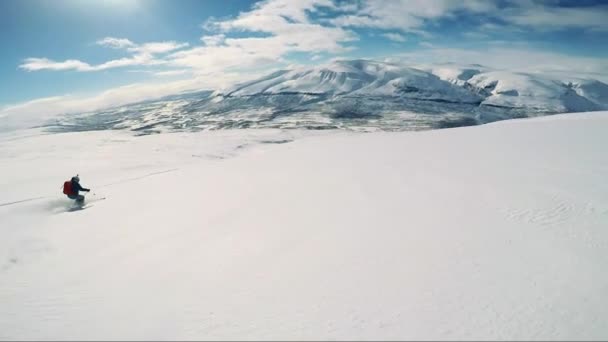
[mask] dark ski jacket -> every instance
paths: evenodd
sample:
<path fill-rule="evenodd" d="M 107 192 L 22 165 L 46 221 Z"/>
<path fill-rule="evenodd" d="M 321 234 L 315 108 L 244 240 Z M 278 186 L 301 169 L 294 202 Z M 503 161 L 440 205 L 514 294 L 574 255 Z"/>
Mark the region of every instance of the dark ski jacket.
<path fill-rule="evenodd" d="M 78 195 L 78 192 L 81 191 L 90 191 L 90 189 L 85 188 L 80 185 L 76 180 L 72 179 L 71 181 L 72 185 L 72 190 L 75 195 Z"/>

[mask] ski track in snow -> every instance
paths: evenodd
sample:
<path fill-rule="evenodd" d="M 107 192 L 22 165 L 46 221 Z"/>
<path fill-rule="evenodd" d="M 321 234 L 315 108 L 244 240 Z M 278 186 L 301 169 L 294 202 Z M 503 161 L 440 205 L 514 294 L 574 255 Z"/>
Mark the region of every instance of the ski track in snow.
<path fill-rule="evenodd" d="M 172 172 L 179 170 L 179 168 L 174 168 L 172 169 L 164 170 L 162 171 L 154 172 L 131 178 L 111 183 L 99 185 L 97 188 L 102 188 L 115 185 L 138 180 L 152 176 Z"/>
<path fill-rule="evenodd" d="M 240 144 L 233 148 L 231 151 L 219 153 L 209 153 L 204 155 L 194 154 L 190 155 L 194 158 L 200 158 L 206 160 L 221 160 L 238 156 L 238 154 L 253 146 L 260 144 L 285 144 L 293 141 L 293 139 L 267 139 L 265 140 L 257 140 Z M 139 180 L 144 178 L 166 173 L 177 171 L 180 168 L 172 168 L 163 170 L 156 171 L 133 177 L 95 186 L 95 188 L 103 188 L 116 185 Z M 2 203 L 0 203 L 0 207 L 22 204 L 23 203 L 51 198 L 54 196 L 40 196 L 31 198 L 24 199 Z M 122 143 L 129 142 L 129 140 L 121 139 L 111 139 L 104 139 L 102 145 L 110 143 Z M 41 136 L 41 134 L 31 134 L 20 138 L 24 139 Z M 18 138 L 9 138 L 4 141 L 12 141 Z"/>
<path fill-rule="evenodd" d="M 509 208 L 505 209 L 507 218 L 511 220 L 542 225 L 543 226 L 560 224 L 567 220 L 576 218 L 584 213 L 584 208 L 579 207 L 572 203 L 565 201 L 556 197 L 547 203 L 543 203 L 543 206 L 539 208 Z"/>
<path fill-rule="evenodd" d="M 0 204 L 0 208 L 2 206 L 6 206 L 23 203 L 26 202 L 33 201 L 45 198 L 47 198 L 43 196 L 41 197 L 37 197 L 20 200 L 11 202 L 3 203 Z"/>
<path fill-rule="evenodd" d="M 586 201 L 579 201 L 572 199 L 568 199 L 556 194 L 551 197 L 539 203 L 532 205 L 517 207 L 507 207 L 500 210 L 505 216 L 509 220 L 516 222 L 527 223 L 542 226 L 550 226 L 561 225 L 565 223 L 574 224 L 588 218 L 600 218 L 608 213 L 608 208 L 603 209 L 594 202 Z"/>

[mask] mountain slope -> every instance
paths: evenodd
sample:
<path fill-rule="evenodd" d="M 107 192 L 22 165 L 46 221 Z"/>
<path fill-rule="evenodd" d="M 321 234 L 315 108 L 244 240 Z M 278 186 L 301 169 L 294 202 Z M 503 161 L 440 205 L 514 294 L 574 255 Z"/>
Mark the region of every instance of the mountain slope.
<path fill-rule="evenodd" d="M 555 113 L 589 111 L 598 110 L 603 108 L 584 96 L 584 90 L 577 93 L 564 83 L 553 79 L 537 75 L 499 71 L 491 71 L 475 75 L 466 82 L 488 95 L 481 105 L 520 108 L 528 108 L 541 111 Z"/>
<path fill-rule="evenodd" d="M 582 80 L 570 85 L 575 90 L 577 94 L 583 97 L 596 104 L 603 109 L 608 109 L 608 85 L 599 81 L 595 80 Z"/>

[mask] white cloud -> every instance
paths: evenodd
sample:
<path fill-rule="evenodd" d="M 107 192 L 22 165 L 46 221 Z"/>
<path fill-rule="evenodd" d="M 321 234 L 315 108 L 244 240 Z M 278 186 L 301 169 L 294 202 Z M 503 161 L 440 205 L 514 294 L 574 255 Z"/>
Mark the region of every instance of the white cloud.
<path fill-rule="evenodd" d="M 333 53 L 343 53 L 352 49 L 344 44 L 358 39 L 357 35 L 350 31 L 342 28 L 325 26 L 311 21 L 309 14 L 318 11 L 323 8 L 330 8 L 334 6 L 331 0 L 270 0 L 255 4 L 252 10 L 240 13 L 236 18 L 221 21 L 211 20 L 203 26 L 209 30 L 216 30 L 216 34 L 206 35 L 201 38 L 202 46 L 176 52 L 168 56 L 167 61 L 170 66 L 194 68 L 197 72 L 204 72 L 226 70 L 237 68 L 241 70 L 248 69 L 255 69 L 272 66 L 276 67 L 283 63 L 284 56 L 290 52 Z M 227 38 L 227 34 L 234 31 L 264 33 L 268 35 L 264 37 Z"/>
<path fill-rule="evenodd" d="M 517 8 L 503 12 L 506 14 L 501 18 L 512 24 L 520 25 L 546 31 L 574 28 L 588 29 L 598 31 L 608 31 L 608 5 L 602 5 L 576 8 L 568 7 L 551 7 L 545 6 L 532 5 L 521 8 Z"/>
<path fill-rule="evenodd" d="M 323 7 L 333 7 L 333 2 L 329 0 L 275 0 L 257 3 L 252 11 L 241 13 L 236 19 L 215 22 L 214 26 L 222 31 L 227 32 L 235 30 L 240 30 L 266 33 L 270 35 L 269 39 L 283 51 L 309 51 L 313 52 L 322 51 L 337 53 L 348 51 L 341 43 L 352 42 L 358 38 L 353 32 L 337 27 L 331 27 L 311 22 L 308 13 L 317 11 Z M 231 40 L 234 45 L 239 44 L 238 39 Z"/>
<path fill-rule="evenodd" d="M 125 49 L 129 51 L 139 53 L 160 54 L 169 52 L 189 46 L 189 43 L 181 43 L 174 41 L 153 42 L 141 44 L 142 45 L 136 44 L 130 40 L 125 38 L 106 37 L 97 41 L 96 44 L 107 47 L 117 49 Z"/>
<path fill-rule="evenodd" d="M 477 31 L 471 31 L 467 32 L 463 32 L 462 35 L 464 38 L 472 40 L 484 40 L 489 38 L 489 36 L 485 33 Z"/>
<path fill-rule="evenodd" d="M 390 32 L 389 33 L 385 33 L 381 35 L 383 36 L 390 40 L 397 42 L 406 42 L 407 40 L 407 38 L 403 35 L 398 33 Z"/>
<path fill-rule="evenodd" d="M 180 43 L 173 41 L 168 41 L 164 42 L 156 42 L 146 43 L 139 46 L 135 46 L 128 49 L 129 51 L 141 53 L 146 54 L 161 54 L 166 53 L 184 48 L 190 45 L 187 43 Z"/>
<path fill-rule="evenodd" d="M 191 73 L 191 70 L 185 69 L 181 69 L 177 70 L 171 70 L 155 72 L 153 74 L 156 76 L 174 76 L 183 75 Z"/>
<path fill-rule="evenodd" d="M 477 28 L 481 31 L 493 31 L 491 32 L 501 31 L 505 29 L 504 25 L 500 25 L 493 23 L 483 23 Z"/>
<path fill-rule="evenodd" d="M 223 44 L 225 40 L 226 36 L 223 34 L 219 34 L 215 35 L 209 35 L 201 37 L 201 40 L 205 46 L 218 46 Z"/>
<path fill-rule="evenodd" d="M 136 46 L 133 42 L 128 39 L 122 38 L 106 37 L 102 39 L 97 41 L 96 44 L 112 48 L 121 49 Z"/>
<path fill-rule="evenodd" d="M 482 27 L 497 29 L 517 30 L 524 27 L 547 31 L 571 28 L 578 28 L 599 31 L 608 31 L 608 5 L 601 5 L 581 7 L 555 7 L 552 2 L 541 3 L 528 0 L 513 0 L 505 2 L 506 7 L 498 9 L 495 2 L 480 0 L 363 0 L 357 3 L 357 10 L 353 12 L 351 4 L 347 4 L 348 11 L 340 11 L 344 14 L 328 21 L 340 27 L 367 27 L 408 32 L 412 30 L 422 30 L 425 25 L 437 19 L 453 17 L 457 12 L 465 11 L 472 15 L 483 14 L 510 25 L 499 25 L 490 22 L 480 23 Z"/>
<path fill-rule="evenodd" d="M 241 13 L 236 19 L 219 22 L 219 26 L 225 29 L 236 28 L 240 28 L 248 30 L 265 32 L 280 31 L 288 21 L 286 19 L 294 23 L 309 23 L 308 12 L 315 12 L 321 7 L 331 8 L 335 7 L 332 0 L 269 0 L 256 3 L 251 11 Z M 277 26 L 269 25 L 267 24 L 276 24 Z"/>
<path fill-rule="evenodd" d="M 121 67 L 141 65 L 157 65 L 165 63 L 159 60 L 155 60 L 150 54 L 139 54 L 132 57 L 113 60 L 96 65 L 92 65 L 78 60 L 55 61 L 47 58 L 28 58 L 18 67 L 28 71 L 51 70 L 55 71 L 70 70 L 85 72 L 98 71 Z"/>
<path fill-rule="evenodd" d="M 162 65 L 166 63 L 164 60 L 156 58 L 154 55 L 162 54 L 188 47 L 189 43 L 179 43 L 174 41 L 156 42 L 152 42 L 139 45 L 125 38 L 106 37 L 96 42 L 96 44 L 107 47 L 117 49 L 125 49 L 133 54 L 132 56 L 108 61 L 100 64 L 94 65 L 78 60 L 70 59 L 63 61 L 57 61 L 47 58 L 28 58 L 18 67 L 27 71 L 51 70 L 55 71 L 72 70 L 83 72 L 100 71 L 115 68 L 133 66 Z"/>
<path fill-rule="evenodd" d="M 608 60 L 601 58 L 581 57 L 536 50 L 524 44 L 515 44 L 508 42 L 490 46 L 486 49 L 482 50 L 437 47 L 399 55 L 406 61 L 411 63 L 434 64 L 444 63 L 471 64 L 479 64 L 495 68 L 516 71 L 535 73 L 554 73 L 574 77 L 595 78 L 604 82 L 608 81 Z"/>
<path fill-rule="evenodd" d="M 475 13 L 485 13 L 490 12 L 496 9 L 495 5 L 489 1 L 477 0 L 464 0 L 460 1 L 448 0 L 392 0 L 386 1 L 370 0 L 363 1 L 358 11 L 353 14 L 348 14 L 340 16 L 331 20 L 332 23 L 341 27 L 370 27 L 384 29 L 391 29 L 400 30 L 407 32 L 413 29 L 419 29 L 424 25 L 426 20 L 435 19 L 442 17 L 452 16 L 455 11 L 464 10 Z"/>
<path fill-rule="evenodd" d="M 228 46 L 205 46 L 177 52 L 169 56 L 168 64 L 175 67 L 190 68 L 200 73 L 217 72 L 237 67 L 242 68 L 255 68 L 280 62 L 281 51 L 277 50 L 282 48 L 270 40 L 259 38 L 251 38 L 247 39 L 240 39 L 238 43 L 232 43 Z M 251 51 L 247 49 L 253 44 L 257 50 Z M 265 51 L 263 47 L 267 48 Z"/>
<path fill-rule="evenodd" d="M 18 67 L 28 71 L 49 70 L 67 70 L 90 71 L 92 67 L 87 63 L 77 60 L 67 60 L 60 62 L 54 61 L 47 58 L 28 58 Z"/>

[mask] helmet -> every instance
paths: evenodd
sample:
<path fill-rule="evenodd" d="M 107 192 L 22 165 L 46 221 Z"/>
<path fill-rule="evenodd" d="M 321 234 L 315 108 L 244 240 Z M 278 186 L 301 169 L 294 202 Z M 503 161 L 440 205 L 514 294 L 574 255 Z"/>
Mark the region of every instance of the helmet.
<path fill-rule="evenodd" d="M 79 176 L 77 175 L 73 177 L 72 176 L 72 180 L 78 183 L 80 180 Z"/>

